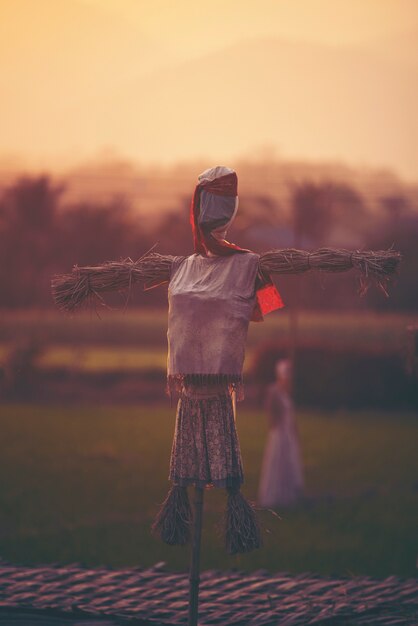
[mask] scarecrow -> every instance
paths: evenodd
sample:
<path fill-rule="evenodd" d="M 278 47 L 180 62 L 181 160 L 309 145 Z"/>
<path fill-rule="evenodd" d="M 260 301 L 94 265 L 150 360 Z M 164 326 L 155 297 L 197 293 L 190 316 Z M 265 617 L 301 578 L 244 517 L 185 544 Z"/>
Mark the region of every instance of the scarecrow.
<path fill-rule="evenodd" d="M 314 269 L 335 272 L 356 268 L 363 277 L 363 288 L 373 277 L 384 290 L 389 275 L 395 271 L 400 257 L 394 250 L 375 252 L 352 252 L 344 250 L 322 249 L 311 253 L 292 249 L 271 251 L 260 256 L 227 241 L 226 232 L 236 216 L 238 205 L 237 176 L 233 170 L 219 166 L 207 170 L 200 175 L 192 200 L 190 217 L 194 241 L 194 254 L 188 257 L 160 255 L 152 251 L 137 261 L 110 262 L 98 267 L 75 267 L 71 274 L 54 277 L 52 286 L 56 305 L 67 311 L 73 311 L 90 299 L 103 301 L 102 294 L 112 290 L 129 289 L 134 282 L 142 281 L 146 289 L 168 282 L 169 315 L 168 320 L 168 360 L 167 387 L 171 396 L 178 396 L 177 412 L 169 475 L 172 486 L 158 514 L 153 528 L 166 543 L 173 545 L 186 544 L 194 527 L 191 568 L 190 623 L 194 623 L 197 611 L 199 556 L 203 496 L 204 488 L 210 486 L 225 489 L 227 494 L 225 534 L 227 551 L 232 554 L 250 551 L 260 546 L 260 533 L 253 507 L 242 495 L 243 472 L 240 449 L 235 424 L 235 401 L 243 398 L 242 372 L 246 338 L 250 321 L 262 321 L 264 315 L 283 306 L 281 297 L 271 279 L 271 274 L 295 274 Z M 192 484 L 195 488 L 195 508 L 194 521 L 188 497 L 188 488 Z"/>

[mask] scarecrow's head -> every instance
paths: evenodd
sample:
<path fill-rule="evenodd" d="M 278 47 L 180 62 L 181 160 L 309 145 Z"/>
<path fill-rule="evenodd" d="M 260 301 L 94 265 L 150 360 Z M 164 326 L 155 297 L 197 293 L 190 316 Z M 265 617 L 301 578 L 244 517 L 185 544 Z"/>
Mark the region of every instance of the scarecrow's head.
<path fill-rule="evenodd" d="M 193 198 L 191 209 L 191 221 L 194 237 L 195 252 L 206 255 L 213 254 L 224 256 L 229 255 L 241 249 L 225 240 L 227 230 L 235 218 L 238 207 L 237 176 L 234 170 L 223 166 L 219 166 L 205 170 L 199 177 Z"/>

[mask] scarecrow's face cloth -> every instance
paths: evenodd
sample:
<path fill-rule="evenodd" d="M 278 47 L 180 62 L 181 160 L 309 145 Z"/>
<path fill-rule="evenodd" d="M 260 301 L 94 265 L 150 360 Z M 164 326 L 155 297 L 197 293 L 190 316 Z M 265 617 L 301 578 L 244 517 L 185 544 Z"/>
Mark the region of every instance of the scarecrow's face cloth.
<path fill-rule="evenodd" d="M 215 236 L 216 231 L 222 231 L 218 234 L 223 234 L 233 221 L 238 207 L 238 198 L 214 195 L 202 189 L 200 199 L 200 211 L 198 221 L 199 227 L 206 233 L 212 232 Z"/>
<path fill-rule="evenodd" d="M 230 225 L 235 217 L 238 207 L 238 197 L 231 197 L 216 195 L 202 189 L 200 197 L 200 211 L 198 221 L 199 227 L 206 233 L 211 233 L 218 238 L 224 238 L 227 229 Z M 235 172 L 233 170 L 224 166 L 218 166 L 206 170 L 198 176 L 199 183 L 208 182 Z"/>

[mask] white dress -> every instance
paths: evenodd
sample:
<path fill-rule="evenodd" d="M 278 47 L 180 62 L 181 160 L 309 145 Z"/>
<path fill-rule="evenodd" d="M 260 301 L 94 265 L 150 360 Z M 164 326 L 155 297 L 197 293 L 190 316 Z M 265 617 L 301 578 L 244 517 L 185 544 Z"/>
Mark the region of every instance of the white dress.
<path fill-rule="evenodd" d="M 271 508 L 290 505 L 297 500 L 303 490 L 303 473 L 299 443 L 294 415 L 293 403 L 289 395 L 275 384 L 268 388 L 267 403 L 271 426 L 268 435 L 262 466 L 259 488 L 258 501 L 261 506 Z"/>

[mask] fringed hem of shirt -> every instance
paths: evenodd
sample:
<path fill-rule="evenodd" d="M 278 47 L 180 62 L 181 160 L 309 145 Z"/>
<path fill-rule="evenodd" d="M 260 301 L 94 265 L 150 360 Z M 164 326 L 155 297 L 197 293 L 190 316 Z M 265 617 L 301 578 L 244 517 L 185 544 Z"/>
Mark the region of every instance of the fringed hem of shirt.
<path fill-rule="evenodd" d="M 232 395 L 234 393 L 237 401 L 242 401 L 244 398 L 244 387 L 242 375 L 230 374 L 171 374 L 167 376 L 167 394 L 172 398 L 178 397 L 186 391 L 188 387 L 192 387 L 195 391 L 200 387 L 204 392 L 204 396 L 209 397 L 212 395 L 219 395 L 219 391 L 222 386 Z M 210 392 L 213 387 L 213 393 Z"/>
<path fill-rule="evenodd" d="M 213 480 L 205 480 L 193 478 L 182 478 L 173 476 L 175 477 L 170 478 L 174 485 L 182 487 L 194 486 L 204 488 L 210 488 L 212 487 L 222 489 L 238 489 L 243 483 L 243 476 L 236 476 L 226 477 L 225 479 Z"/>

